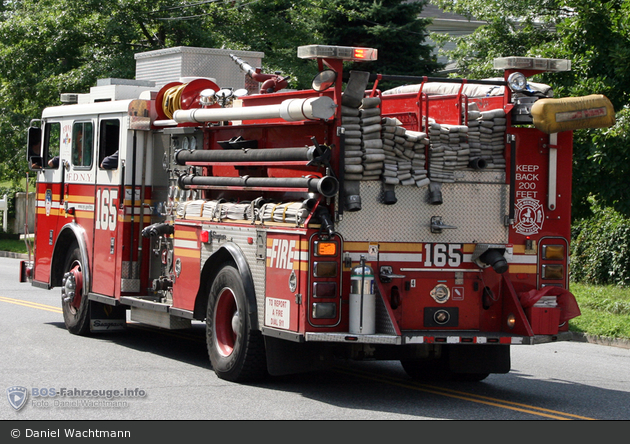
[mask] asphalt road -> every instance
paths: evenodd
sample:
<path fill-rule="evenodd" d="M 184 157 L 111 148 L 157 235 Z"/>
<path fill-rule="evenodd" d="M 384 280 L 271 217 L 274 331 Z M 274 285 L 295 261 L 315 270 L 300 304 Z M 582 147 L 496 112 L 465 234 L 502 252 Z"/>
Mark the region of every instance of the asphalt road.
<path fill-rule="evenodd" d="M 15 386 L 28 388 L 27 402 L 19 411 L 11 406 L 6 395 L 0 403 L 0 420 L 6 421 L 63 420 L 179 421 L 184 420 L 359 420 L 363 421 L 414 420 L 450 420 L 465 421 L 488 420 L 630 420 L 630 350 L 580 342 L 570 342 L 512 347 L 512 371 L 505 375 L 492 375 L 481 383 L 422 384 L 409 379 L 397 362 L 342 363 L 330 371 L 274 378 L 263 383 L 244 385 L 222 381 L 215 376 L 208 362 L 204 340 L 204 325 L 200 323 L 185 331 L 159 330 L 132 323 L 126 332 L 80 337 L 69 334 L 64 328 L 58 288 L 48 291 L 18 282 L 19 259 L 0 258 L 0 372 L 1 385 L 5 390 Z M 111 396 L 117 389 L 123 396 Z M 97 392 L 85 397 L 86 390 Z"/>

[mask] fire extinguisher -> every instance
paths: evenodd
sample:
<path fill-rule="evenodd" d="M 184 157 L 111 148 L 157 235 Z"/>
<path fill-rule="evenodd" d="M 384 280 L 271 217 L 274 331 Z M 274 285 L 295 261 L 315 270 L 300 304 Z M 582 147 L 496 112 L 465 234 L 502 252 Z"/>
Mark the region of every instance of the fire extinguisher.
<path fill-rule="evenodd" d="M 349 332 L 353 334 L 375 334 L 375 280 L 372 268 L 365 264 L 365 256 L 361 255 L 360 265 L 353 267 L 351 273 L 350 299 L 349 314 Z"/>

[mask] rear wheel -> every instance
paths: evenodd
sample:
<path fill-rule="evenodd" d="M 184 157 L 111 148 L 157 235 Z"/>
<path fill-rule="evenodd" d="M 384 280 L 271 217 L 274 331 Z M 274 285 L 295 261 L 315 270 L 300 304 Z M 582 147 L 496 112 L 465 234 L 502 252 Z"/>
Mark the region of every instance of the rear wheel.
<path fill-rule="evenodd" d="M 61 290 L 62 298 L 62 308 L 65 326 L 70 333 L 80 335 L 86 335 L 90 330 L 89 301 L 87 297 L 87 290 L 84 285 L 84 275 L 85 265 L 82 260 L 79 247 L 75 244 L 69 251 L 64 264 L 64 273 Z"/>
<path fill-rule="evenodd" d="M 238 382 L 250 381 L 260 379 L 267 375 L 264 342 L 261 331 L 252 330 L 248 314 L 249 308 L 243 284 L 238 270 L 232 266 L 227 266 L 219 271 L 211 287 L 209 294 L 206 321 L 206 337 L 209 356 L 213 369 L 217 375 L 222 379 Z"/>

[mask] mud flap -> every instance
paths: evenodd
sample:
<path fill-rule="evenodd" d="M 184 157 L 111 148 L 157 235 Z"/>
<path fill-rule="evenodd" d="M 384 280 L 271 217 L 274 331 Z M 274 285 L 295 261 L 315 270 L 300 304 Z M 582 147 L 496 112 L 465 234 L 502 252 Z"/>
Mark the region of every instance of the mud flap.
<path fill-rule="evenodd" d="M 506 290 L 503 294 L 503 298 L 502 319 L 505 321 L 510 314 L 514 315 L 516 320 L 515 326 L 511 329 L 508 328 L 506 322 L 502 322 L 503 327 L 502 331 L 513 334 L 524 336 L 534 336 L 534 333 L 516 292 L 511 281 L 507 274 L 503 274 L 503 281 L 506 285 Z"/>
<path fill-rule="evenodd" d="M 20 267 L 19 282 L 23 283 L 28 282 L 31 277 L 31 269 L 28 261 L 26 261 L 22 260 L 21 262 L 20 260 Z"/>
<path fill-rule="evenodd" d="M 448 346 L 449 367 L 452 372 L 459 373 L 508 373 L 511 367 L 510 352 L 510 345 L 452 345 Z"/>
<path fill-rule="evenodd" d="M 275 376 L 303 373 L 314 371 L 323 370 L 331 367 L 333 359 L 326 351 L 322 344 L 312 343 L 294 342 L 268 336 L 264 336 L 268 371 L 270 375 Z"/>
<path fill-rule="evenodd" d="M 90 301 L 90 332 L 97 333 L 105 332 L 122 331 L 126 329 L 126 307 L 123 305 L 112 306 L 93 301 Z"/>

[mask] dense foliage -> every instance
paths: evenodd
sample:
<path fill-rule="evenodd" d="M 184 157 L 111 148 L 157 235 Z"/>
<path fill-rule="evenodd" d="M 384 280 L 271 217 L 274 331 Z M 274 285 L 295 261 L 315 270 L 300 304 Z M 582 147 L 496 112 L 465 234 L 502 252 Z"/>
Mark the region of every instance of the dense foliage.
<path fill-rule="evenodd" d="M 630 219 L 622 215 L 611 208 L 603 208 L 591 197 L 590 202 L 593 213 L 592 217 L 581 220 L 573 224 L 572 237 L 571 275 L 572 281 L 600 285 L 630 286 Z"/>
<path fill-rule="evenodd" d="M 591 216 L 588 197 L 593 194 L 602 205 L 612 207 L 626 216 L 630 216 L 630 188 L 626 185 L 630 153 L 630 146 L 627 142 L 629 126 L 628 119 L 630 65 L 630 2 L 621 0 L 499 0 L 490 2 L 482 0 L 436 0 L 445 9 L 488 22 L 469 36 L 456 39 L 457 47 L 449 55 L 459 63 L 461 75 L 475 77 L 494 76 L 498 74 L 491 66 L 493 58 L 503 56 L 537 56 L 569 59 L 572 63 L 572 72 L 540 75 L 538 80 L 553 85 L 556 97 L 604 94 L 610 99 L 617 113 L 617 124 L 611 129 L 583 130 L 575 131 L 573 215 L 577 219 Z M 442 43 L 449 37 L 436 35 L 436 40 Z"/>
<path fill-rule="evenodd" d="M 190 0 L 3 0 L 0 4 L 0 138 L 4 142 L 0 147 L 0 181 L 20 181 L 26 172 L 25 151 L 26 130 L 30 120 L 39 116 L 44 107 L 59 104 L 59 94 L 63 92 L 87 92 L 97 79 L 110 77 L 133 78 L 135 71 L 134 53 L 145 51 L 180 46 L 223 48 L 264 52 L 263 72 L 279 71 L 291 78 L 290 88 L 308 88 L 317 68 L 315 63 L 296 58 L 296 48 L 301 45 L 318 43 L 357 44 L 364 42 L 380 50 L 386 63 L 378 68 L 388 69 L 388 74 L 406 74 L 411 69 L 422 69 L 422 75 L 436 66 L 425 43 L 426 22 L 416 16 L 426 1 L 408 4 L 400 0 L 373 1 L 359 0 L 332 3 L 319 0 L 258 0 L 254 1 Z M 394 59 L 388 55 L 393 44 L 405 44 L 404 57 Z M 342 36 L 334 35 L 334 26 L 346 27 L 353 22 L 353 32 Z"/>
<path fill-rule="evenodd" d="M 429 24 L 429 19 L 420 19 L 419 16 L 426 1 L 404 2 L 397 0 L 332 0 L 323 4 L 321 18 L 315 26 L 327 44 L 346 46 L 359 46 L 381 49 L 376 62 L 356 64 L 348 68 L 388 74 L 415 75 L 426 75 L 435 71 L 439 66 L 431 54 L 432 49 L 424 44 L 425 27 Z M 396 85 L 386 83 L 383 89 Z"/>

